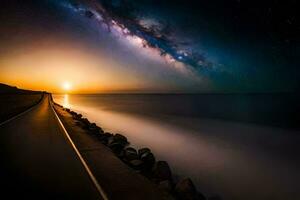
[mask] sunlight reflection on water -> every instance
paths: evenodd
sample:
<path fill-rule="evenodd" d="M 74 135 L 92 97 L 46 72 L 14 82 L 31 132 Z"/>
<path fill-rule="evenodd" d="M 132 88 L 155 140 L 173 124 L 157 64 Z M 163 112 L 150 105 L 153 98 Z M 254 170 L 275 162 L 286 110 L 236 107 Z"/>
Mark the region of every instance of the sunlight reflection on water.
<path fill-rule="evenodd" d="M 64 94 L 63 99 L 63 107 L 68 108 L 70 108 L 69 97 L 69 95 L 68 94 Z"/>

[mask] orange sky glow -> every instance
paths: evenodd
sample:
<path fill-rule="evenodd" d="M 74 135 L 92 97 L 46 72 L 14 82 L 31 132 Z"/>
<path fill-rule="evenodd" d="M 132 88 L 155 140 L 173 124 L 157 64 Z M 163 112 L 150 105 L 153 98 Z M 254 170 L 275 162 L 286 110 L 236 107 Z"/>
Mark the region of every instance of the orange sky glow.
<path fill-rule="evenodd" d="M 0 60 L 0 82 L 26 89 L 37 90 L 45 90 L 54 93 L 97 93 L 106 92 L 133 91 L 142 88 L 147 88 L 147 80 L 131 72 L 126 71 L 121 68 L 116 69 L 114 61 L 98 54 L 97 55 L 88 49 L 79 44 L 69 43 L 65 41 L 60 44 L 56 41 L 42 41 L 42 42 L 16 48 L 18 50 L 9 50 Z M 63 86 L 66 81 L 72 86 L 67 92 Z"/>

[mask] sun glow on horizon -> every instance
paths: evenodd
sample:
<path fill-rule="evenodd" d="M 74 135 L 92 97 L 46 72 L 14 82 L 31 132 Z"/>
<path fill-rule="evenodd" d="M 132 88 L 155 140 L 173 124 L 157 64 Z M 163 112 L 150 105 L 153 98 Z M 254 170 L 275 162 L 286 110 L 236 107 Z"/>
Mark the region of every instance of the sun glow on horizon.
<path fill-rule="evenodd" d="M 139 71 L 140 68 L 133 67 L 134 70 L 129 70 L 130 66 L 130 62 L 121 64 L 104 52 L 100 51 L 94 51 L 81 43 L 77 43 L 72 40 L 56 40 L 51 38 L 46 41 L 40 39 L 39 46 L 20 45 L 15 48 L 13 52 L 5 55 L 0 55 L 0 82 L 3 83 L 25 89 L 41 91 L 46 91 L 52 93 L 68 94 L 111 93 L 143 91 L 162 91 L 174 88 L 172 83 L 156 81 L 156 74 L 151 75 L 143 70 Z M 142 42 L 138 38 L 137 43 Z"/>
<path fill-rule="evenodd" d="M 69 82 L 64 82 L 62 85 L 63 90 L 66 91 L 70 91 L 72 88 L 72 84 Z"/>

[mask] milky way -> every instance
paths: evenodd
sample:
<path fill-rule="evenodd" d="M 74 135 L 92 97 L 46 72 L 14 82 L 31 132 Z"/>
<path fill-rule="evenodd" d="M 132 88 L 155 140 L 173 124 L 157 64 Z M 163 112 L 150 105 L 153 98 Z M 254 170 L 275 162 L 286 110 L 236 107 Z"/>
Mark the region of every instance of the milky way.
<path fill-rule="evenodd" d="M 101 4 L 95 1 L 85 1 L 85 3 L 78 4 L 67 2 L 62 3 L 62 5 L 66 6 L 81 15 L 96 21 L 100 23 L 104 26 L 110 31 L 114 34 L 118 36 L 122 36 L 130 42 L 138 45 L 143 48 L 150 48 L 154 50 L 167 60 L 171 62 L 175 62 L 175 61 L 187 64 L 195 68 L 204 67 L 213 67 L 214 64 L 210 61 L 206 60 L 205 56 L 200 53 L 191 50 L 187 48 L 182 48 L 178 45 L 176 41 L 168 31 L 166 25 L 150 19 L 123 19 L 105 10 Z"/>
<path fill-rule="evenodd" d="M 100 24 L 102 28 L 106 28 L 109 33 L 128 42 L 129 45 L 135 45 L 141 48 L 141 51 L 147 51 L 151 53 L 147 56 L 159 56 L 176 69 L 184 73 L 188 73 L 193 77 L 197 76 L 202 77 L 215 75 L 211 73 L 216 71 L 225 75 L 224 77 L 229 76 L 234 80 L 235 77 L 231 75 L 230 70 L 226 70 L 223 65 L 207 58 L 204 52 L 202 52 L 198 49 L 193 48 L 191 43 L 172 32 L 171 28 L 168 24 L 150 17 L 140 16 L 133 16 L 128 12 L 133 12 L 128 8 L 126 6 L 126 17 L 113 9 L 124 6 L 121 2 L 117 1 L 116 7 L 105 7 L 100 2 L 92 0 L 88 0 L 86 1 L 66 1 L 60 2 L 61 5 L 82 16 L 91 20 L 94 20 L 95 23 Z"/>
<path fill-rule="evenodd" d="M 226 17 L 232 17 L 224 15 L 224 24 L 222 24 L 222 12 L 218 17 L 220 21 L 213 23 L 198 16 L 187 18 L 191 21 L 181 22 L 181 25 L 187 29 L 182 31 L 178 23 L 177 15 L 178 15 L 182 1 L 177 8 L 176 2 L 168 1 L 153 1 L 153 5 L 147 1 L 138 2 L 129 0 L 116 0 L 112 1 L 100 0 L 84 0 L 72 1 L 64 0 L 61 4 L 84 17 L 94 21 L 102 25 L 112 34 L 120 38 L 122 38 L 130 44 L 136 45 L 143 49 L 151 49 L 150 54 L 156 54 L 178 69 L 207 78 L 213 82 L 216 87 L 228 86 L 229 90 L 256 90 L 263 85 L 267 88 L 281 88 L 281 81 L 269 75 L 278 69 L 278 64 L 282 59 L 277 56 L 279 47 L 282 55 L 284 54 L 283 45 L 279 44 L 280 40 L 270 42 L 268 38 L 264 39 L 264 32 L 256 27 L 257 33 L 251 33 L 251 30 L 255 31 L 252 26 L 245 24 L 242 20 L 246 21 L 238 9 L 232 11 L 234 16 L 237 20 L 235 21 L 226 22 Z M 193 11 L 202 8 L 197 6 L 207 7 L 206 2 L 200 2 L 199 5 L 191 4 L 188 8 L 188 12 L 194 6 Z M 229 29 L 235 26 L 240 27 L 242 33 L 228 33 Z M 290 79 L 291 75 L 282 69 L 282 73 L 283 79 Z M 156 11 L 165 4 L 171 9 Z M 294 23 L 293 16 L 288 17 L 288 23 Z M 251 37 L 257 37 L 253 44 L 247 45 L 251 41 Z M 230 13 L 230 6 L 241 6 L 239 1 L 236 4 L 228 5 Z M 271 14 L 273 7 L 270 7 L 265 11 Z M 215 33 L 218 31 L 216 27 L 221 27 L 220 33 Z M 185 34 L 197 30 L 194 34 Z M 291 42 L 290 38 L 282 40 Z M 278 33 L 274 32 L 268 33 L 273 35 Z M 184 12 L 184 16 L 190 14 Z M 292 51 L 289 47 L 286 51 Z M 163 13 L 170 10 L 170 13 Z M 291 68 L 292 72 L 296 68 Z M 210 29 L 216 29 L 214 32 Z"/>
<path fill-rule="evenodd" d="M 2 2 L 0 17 L 2 21 L 0 39 L 0 56 L 9 53 L 8 49 L 24 43 L 27 37 L 27 47 L 36 40 L 47 41 L 50 37 L 54 41 L 61 41 L 60 44 L 68 43 L 81 44 L 79 49 L 88 53 L 82 49 L 86 48 L 102 62 L 107 61 L 106 65 L 99 63 L 98 70 L 99 74 L 111 72 L 107 77 L 124 77 L 123 84 L 137 85 L 141 90 L 146 88 L 177 91 L 183 92 L 293 92 L 299 90 L 299 41 L 297 12 L 294 0 L 287 0 L 284 4 L 280 4 L 276 1 L 228 1 L 214 0 L 210 1 L 198 0 L 184 1 L 180 0 L 34 0 L 27 2 L 16 0 Z M 13 44 L 7 38 L 16 38 L 21 41 Z M 13 48 L 19 50 L 23 48 Z"/>

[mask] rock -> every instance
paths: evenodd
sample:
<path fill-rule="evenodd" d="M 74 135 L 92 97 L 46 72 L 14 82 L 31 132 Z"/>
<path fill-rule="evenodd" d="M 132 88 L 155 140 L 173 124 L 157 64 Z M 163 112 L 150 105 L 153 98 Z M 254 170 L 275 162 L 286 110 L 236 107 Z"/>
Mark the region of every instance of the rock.
<path fill-rule="evenodd" d="M 140 158 L 143 154 L 147 153 L 150 153 L 152 151 L 148 148 L 142 148 L 138 150 L 138 154 Z"/>
<path fill-rule="evenodd" d="M 155 159 L 154 155 L 150 152 L 146 153 L 142 154 L 143 155 L 139 158 L 146 164 L 144 166 L 145 170 L 151 170 L 153 167 L 155 163 Z"/>
<path fill-rule="evenodd" d="M 129 163 L 129 166 L 136 170 L 141 170 L 143 167 L 143 163 L 144 165 L 143 161 L 136 159 L 135 160 L 131 160 Z"/>
<path fill-rule="evenodd" d="M 73 119 L 80 120 L 81 120 L 82 116 L 81 114 L 74 113 L 73 118 Z"/>
<path fill-rule="evenodd" d="M 108 138 L 114 137 L 113 136 L 113 134 L 109 133 L 110 132 L 105 132 L 103 135 L 107 137 Z"/>
<path fill-rule="evenodd" d="M 108 138 L 108 140 L 107 145 L 112 149 L 115 154 L 117 154 L 117 156 L 120 156 L 123 151 L 122 150 L 128 145 L 127 138 L 125 136 L 118 134 L 114 135 L 113 136 Z"/>
<path fill-rule="evenodd" d="M 113 135 L 111 133 L 107 133 L 108 132 L 101 134 L 101 133 L 97 135 L 98 138 L 103 144 L 108 145 L 109 138 L 110 139 Z"/>
<path fill-rule="evenodd" d="M 110 143 L 119 143 L 123 145 L 124 147 L 129 144 L 126 137 L 120 134 L 117 134 L 113 135 L 113 136 L 109 142 Z"/>
<path fill-rule="evenodd" d="M 73 111 L 70 111 L 70 114 L 73 116 L 77 114 Z"/>
<path fill-rule="evenodd" d="M 110 149 L 116 154 L 119 155 L 121 153 L 125 146 L 121 143 L 116 142 L 112 142 L 114 143 L 109 144 Z"/>
<path fill-rule="evenodd" d="M 66 108 L 65 110 L 68 112 L 70 112 L 70 109 Z"/>
<path fill-rule="evenodd" d="M 163 181 L 162 181 L 158 183 L 158 188 L 160 189 L 168 192 L 171 193 L 173 187 L 173 183 L 172 185 L 171 181 L 167 180 Z"/>
<path fill-rule="evenodd" d="M 89 132 L 96 135 L 97 134 L 99 134 L 103 132 L 101 128 L 96 125 L 95 123 L 91 123 L 89 126 Z"/>
<path fill-rule="evenodd" d="M 115 134 L 113 137 L 114 141 L 122 141 L 127 142 L 127 138 L 124 136 L 120 134 Z"/>
<path fill-rule="evenodd" d="M 153 175 L 156 182 L 160 182 L 166 180 L 170 180 L 172 183 L 172 173 L 170 168 L 167 162 L 165 161 L 158 161 L 157 163 L 156 161 L 153 171 Z"/>
<path fill-rule="evenodd" d="M 176 184 L 175 189 L 175 193 L 179 200 L 204 200 L 206 199 L 205 196 L 198 192 L 197 191 L 193 183 L 190 178 L 186 178 L 182 180 L 181 180 Z"/>
<path fill-rule="evenodd" d="M 90 127 L 95 128 L 97 127 L 96 123 L 92 123 L 91 122 Z"/>
<path fill-rule="evenodd" d="M 134 148 L 130 147 L 129 147 L 125 149 L 124 148 L 124 153 L 123 157 L 125 161 L 137 160 L 138 159 L 138 155 L 136 150 Z"/>
<path fill-rule="evenodd" d="M 88 119 L 86 118 L 82 118 L 81 121 L 86 124 L 90 125 L 90 123 Z"/>
<path fill-rule="evenodd" d="M 83 129 L 88 129 L 90 124 L 89 120 L 86 118 L 82 118 L 81 121 L 83 123 L 82 126 Z"/>
<path fill-rule="evenodd" d="M 104 132 L 102 128 L 100 127 L 98 127 L 100 134 L 103 134 Z"/>

